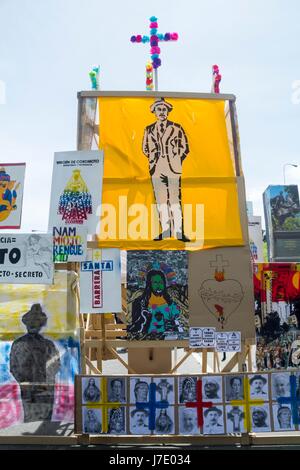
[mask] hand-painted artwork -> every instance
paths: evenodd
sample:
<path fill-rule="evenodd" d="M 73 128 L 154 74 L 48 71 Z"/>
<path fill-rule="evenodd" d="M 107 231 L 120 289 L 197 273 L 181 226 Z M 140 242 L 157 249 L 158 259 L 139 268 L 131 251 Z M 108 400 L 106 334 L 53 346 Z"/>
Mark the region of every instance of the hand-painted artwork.
<path fill-rule="evenodd" d="M 78 262 L 85 261 L 87 256 L 87 227 L 77 226 L 58 226 L 60 227 L 54 226 L 52 231 L 53 239 L 53 260 L 55 263 Z"/>
<path fill-rule="evenodd" d="M 76 433 L 86 432 L 90 434 L 106 434 L 119 435 L 123 434 L 146 435 L 211 435 L 259 432 L 299 430 L 300 424 L 299 372 L 293 371 L 284 378 L 284 385 L 279 373 L 251 374 L 245 373 L 233 374 L 190 376 L 131 376 L 127 377 L 105 376 L 77 376 L 76 381 Z M 108 394 L 115 379 L 123 385 L 118 388 L 124 390 L 125 401 L 109 403 Z M 84 395 L 87 385 L 91 386 L 91 378 L 100 390 L 100 402 L 87 402 Z M 219 390 L 225 390 L 226 394 L 207 392 L 207 384 L 217 384 Z M 161 395 L 160 384 L 168 384 L 169 396 L 167 392 Z M 263 393 L 264 389 L 268 390 L 268 384 L 273 384 L 269 392 Z M 87 422 L 91 422 L 90 426 L 91 432 L 86 431 Z M 242 380 L 242 387 L 236 385 Z M 286 379 L 290 385 L 287 391 Z M 92 414 L 88 409 L 96 410 Z M 183 392 L 186 386 L 188 392 Z"/>
<path fill-rule="evenodd" d="M 54 266 L 52 256 L 52 237 L 48 234 L 35 234 L 6 234 L 0 237 L 1 244 L 0 253 L 0 283 L 11 284 L 53 284 Z"/>
<path fill-rule="evenodd" d="M 259 263 L 254 265 L 255 318 L 257 343 L 256 358 L 257 369 L 261 370 L 282 369 L 295 366 L 299 367 L 300 361 L 300 264 L 294 263 Z"/>
<path fill-rule="evenodd" d="M 81 263 L 80 268 L 80 289 L 81 293 L 80 304 L 80 313 L 109 313 L 113 312 L 117 313 L 122 311 L 121 300 L 121 271 L 120 250 L 116 249 L 94 249 L 88 251 L 87 261 Z"/>
<path fill-rule="evenodd" d="M 46 336 L 41 330 L 46 326 L 47 316 L 40 304 L 33 304 L 28 312 L 21 316 L 21 320 L 26 329 L 26 333 L 16 338 L 12 341 L 1 341 L 0 346 L 1 369 L 0 380 L 0 430 L 16 424 L 40 421 L 67 421 L 72 422 L 74 418 L 73 410 L 74 404 L 74 376 L 78 373 L 79 355 L 79 342 L 73 337 L 64 337 L 53 339 Z"/>
<path fill-rule="evenodd" d="M 199 99 L 158 97 L 154 99 L 149 97 L 102 97 L 98 98 L 101 125 L 99 129 L 100 144 L 106 154 L 103 191 L 103 201 L 105 209 L 100 216 L 99 240 L 109 246 L 124 249 L 175 249 L 200 250 L 204 247 L 243 245 L 235 173 L 226 126 L 225 103 L 221 100 L 210 101 Z M 218 212 L 218 226 L 212 223 Z M 207 178 L 204 186 L 201 178 Z M 230 226 L 225 222 L 231 220 Z M 138 183 L 139 190 L 135 191 Z"/>
<path fill-rule="evenodd" d="M 189 301 L 190 327 L 214 327 L 219 331 L 225 330 L 230 331 L 240 331 L 243 338 L 252 339 L 255 335 L 253 321 L 253 294 L 252 273 L 249 247 L 236 248 L 222 248 L 198 252 L 189 254 Z"/>
<path fill-rule="evenodd" d="M 298 186 L 294 185 L 283 186 L 281 185 L 270 185 L 264 193 L 264 205 L 266 217 L 266 222 L 267 230 L 274 231 L 283 231 L 300 230 L 300 208 Z"/>
<path fill-rule="evenodd" d="M 133 340 L 179 339 L 188 338 L 188 281 L 187 274 L 188 268 L 187 259 L 187 253 L 183 251 L 128 251 L 127 256 L 127 325 L 128 339 Z"/>
<path fill-rule="evenodd" d="M 49 232 L 53 232 L 53 227 L 67 227 L 86 226 L 89 234 L 95 234 L 98 222 L 97 213 L 101 204 L 102 190 L 103 162 L 103 153 L 96 151 L 80 151 L 76 152 L 65 152 L 55 153 L 52 181 L 51 202 L 49 221 Z"/>
<path fill-rule="evenodd" d="M 19 229 L 21 226 L 22 205 L 23 199 L 24 182 L 25 174 L 25 163 L 0 163 L 0 229 Z"/>

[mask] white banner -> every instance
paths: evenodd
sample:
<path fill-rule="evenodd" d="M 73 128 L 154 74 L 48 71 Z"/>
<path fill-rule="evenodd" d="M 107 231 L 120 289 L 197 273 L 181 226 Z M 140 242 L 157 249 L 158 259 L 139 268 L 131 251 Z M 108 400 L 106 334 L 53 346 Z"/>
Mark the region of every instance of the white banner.
<path fill-rule="evenodd" d="M 93 234 L 97 233 L 97 226 L 100 216 L 100 209 L 102 194 L 103 162 L 103 152 L 96 150 L 94 151 L 79 151 L 55 153 L 52 180 L 51 201 L 49 219 L 49 232 L 53 232 L 53 227 L 67 226 L 72 226 L 87 227 L 88 234 Z"/>
<path fill-rule="evenodd" d="M 264 262 L 263 255 L 263 242 L 262 233 L 261 216 L 248 216 L 248 221 L 249 239 L 252 261 L 255 262 Z"/>
<path fill-rule="evenodd" d="M 121 302 L 121 274 L 120 249 L 95 249 L 93 250 L 88 250 L 88 261 L 81 263 L 80 272 L 80 313 L 116 313 L 122 311 Z"/>
<path fill-rule="evenodd" d="M 50 234 L 37 234 L 6 234 L 0 237 L 0 283 L 19 284 L 53 284 L 54 267 L 53 260 L 52 237 Z"/>
<path fill-rule="evenodd" d="M 19 229 L 21 225 L 22 206 L 25 174 L 25 163 L 0 163 L 0 229 Z"/>

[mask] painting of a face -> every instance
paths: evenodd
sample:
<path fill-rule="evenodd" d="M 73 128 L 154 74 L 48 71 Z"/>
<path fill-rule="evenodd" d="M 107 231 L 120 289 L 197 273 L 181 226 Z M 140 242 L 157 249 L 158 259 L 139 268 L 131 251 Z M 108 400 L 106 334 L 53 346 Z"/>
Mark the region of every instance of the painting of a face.
<path fill-rule="evenodd" d="M 164 283 L 162 278 L 160 275 L 156 274 L 157 275 L 152 276 L 151 281 L 151 287 L 153 292 L 158 295 L 162 293 L 164 289 Z"/>
<path fill-rule="evenodd" d="M 159 120 L 163 121 L 167 119 L 168 113 L 168 108 L 164 105 L 157 105 L 154 112 L 158 120 Z"/>

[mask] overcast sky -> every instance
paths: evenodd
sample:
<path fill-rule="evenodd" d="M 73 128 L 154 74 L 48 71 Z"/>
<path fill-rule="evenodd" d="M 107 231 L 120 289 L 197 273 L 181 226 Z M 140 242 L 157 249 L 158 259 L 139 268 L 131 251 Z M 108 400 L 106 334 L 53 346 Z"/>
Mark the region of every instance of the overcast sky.
<path fill-rule="evenodd" d="M 108 0 L 0 0 L 0 138 L 0 162 L 27 162 L 22 231 L 47 230 L 53 153 L 76 149 L 77 91 L 90 89 L 88 73 L 92 66 L 99 63 L 101 67 L 101 90 L 145 90 L 145 63 L 148 58 L 148 46 L 130 44 L 129 38 L 133 34 L 148 34 L 149 16 L 158 16 L 160 32 L 179 32 L 179 41 L 162 45 L 162 66 L 159 70 L 159 89 L 166 91 L 181 91 L 204 92 L 211 91 L 211 64 L 218 64 L 222 75 L 221 92 L 236 94 L 243 164 L 246 181 L 247 199 L 253 200 L 255 214 L 262 214 L 262 192 L 270 184 L 283 184 L 283 163 L 300 163 L 299 139 L 300 107 L 300 45 L 299 34 L 300 0 L 184 0 Z M 300 184 L 300 168 L 286 169 L 287 184 Z M 6 91 L 3 101 L 3 86 Z"/>

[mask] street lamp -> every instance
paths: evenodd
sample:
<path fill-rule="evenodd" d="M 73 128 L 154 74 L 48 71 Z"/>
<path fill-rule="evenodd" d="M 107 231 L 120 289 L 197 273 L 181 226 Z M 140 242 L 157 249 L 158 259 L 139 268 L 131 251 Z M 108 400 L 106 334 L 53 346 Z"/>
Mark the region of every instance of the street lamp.
<path fill-rule="evenodd" d="M 285 164 L 284 164 L 283 168 L 284 184 L 285 186 L 286 184 L 286 180 L 285 171 L 287 166 L 291 166 L 296 168 L 299 166 L 296 164 L 287 163 Z"/>

